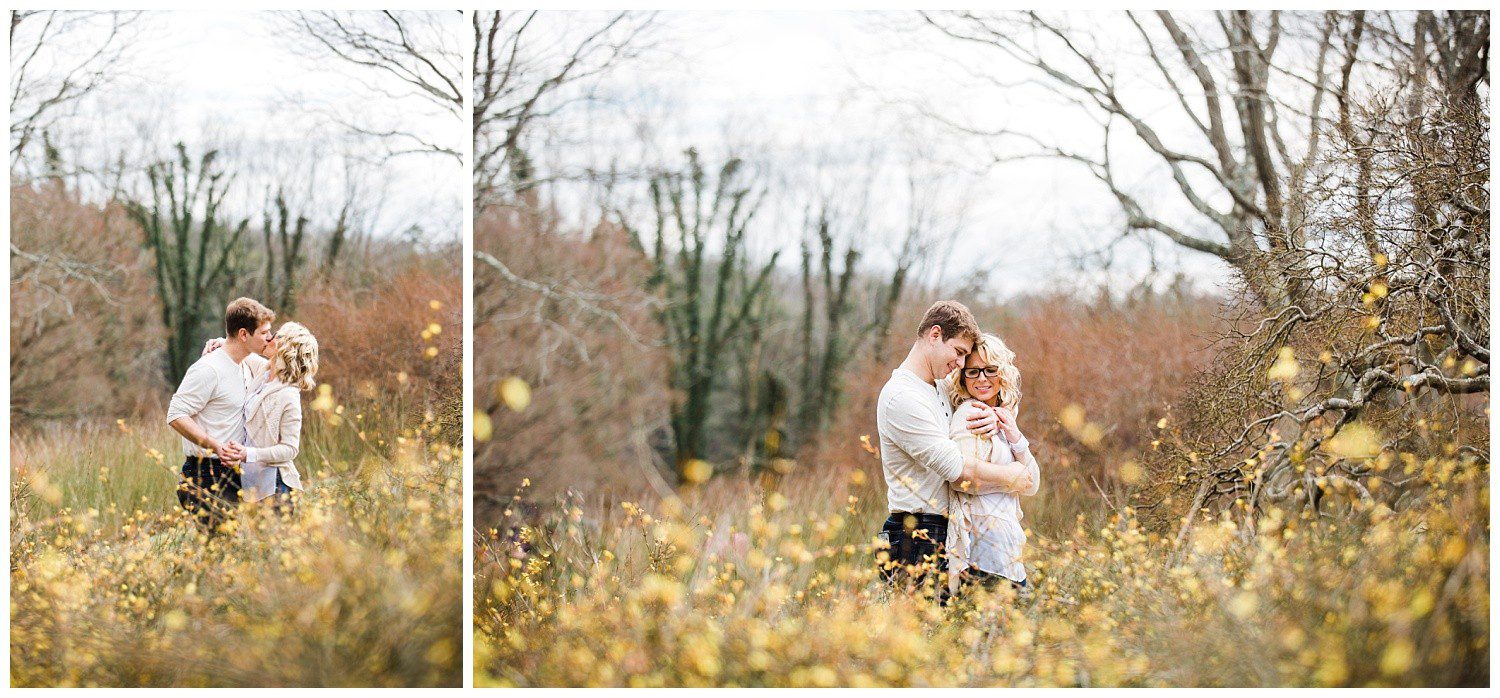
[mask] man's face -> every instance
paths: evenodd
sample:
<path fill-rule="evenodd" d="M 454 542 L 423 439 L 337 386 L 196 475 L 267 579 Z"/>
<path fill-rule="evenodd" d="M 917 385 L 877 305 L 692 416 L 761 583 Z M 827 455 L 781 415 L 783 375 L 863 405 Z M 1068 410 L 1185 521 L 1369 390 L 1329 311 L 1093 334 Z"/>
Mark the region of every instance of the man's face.
<path fill-rule="evenodd" d="M 929 355 L 930 362 L 934 375 L 938 377 L 947 375 L 963 366 L 966 356 L 972 351 L 973 341 L 958 335 L 943 341 L 940 328 L 935 326 L 929 329 L 929 344 L 932 348 Z"/>
<path fill-rule="evenodd" d="M 947 362 L 945 366 L 945 374 L 956 370 L 963 366 L 967 356 L 971 353 L 973 343 L 966 339 L 955 337 L 943 342 L 944 352 L 943 356 Z"/>
<path fill-rule="evenodd" d="M 250 334 L 246 340 L 246 345 L 251 353 L 261 354 L 273 338 L 270 322 L 265 322 L 259 326 L 253 334 Z"/>

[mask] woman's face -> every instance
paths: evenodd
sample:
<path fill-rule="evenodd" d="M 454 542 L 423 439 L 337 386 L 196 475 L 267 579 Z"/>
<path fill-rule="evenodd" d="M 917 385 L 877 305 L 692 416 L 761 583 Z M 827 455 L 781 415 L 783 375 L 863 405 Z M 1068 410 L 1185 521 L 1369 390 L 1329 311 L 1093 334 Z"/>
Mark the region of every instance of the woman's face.
<path fill-rule="evenodd" d="M 974 350 L 966 358 L 963 379 L 965 387 L 970 394 L 986 404 L 995 405 L 999 391 L 998 374 L 998 366 L 987 364 L 980 356 L 980 352 Z M 988 369 L 996 375 L 988 375 L 985 369 Z"/>
<path fill-rule="evenodd" d="M 268 341 L 267 341 L 260 353 L 265 358 L 274 360 L 275 355 L 276 356 L 279 337 L 274 336 Z"/>

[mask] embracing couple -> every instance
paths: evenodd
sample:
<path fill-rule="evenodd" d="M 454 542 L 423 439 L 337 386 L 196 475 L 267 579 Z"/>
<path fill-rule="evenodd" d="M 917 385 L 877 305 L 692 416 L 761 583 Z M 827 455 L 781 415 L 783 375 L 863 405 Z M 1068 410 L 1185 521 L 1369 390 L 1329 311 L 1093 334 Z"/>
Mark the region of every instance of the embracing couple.
<path fill-rule="evenodd" d="M 1040 477 L 1038 465 L 1015 421 L 1021 392 L 1013 354 L 996 335 L 982 334 L 972 313 L 956 301 L 939 301 L 925 313 L 910 352 L 880 392 L 877 411 L 882 466 L 887 486 L 889 516 L 878 537 L 887 544 L 879 552 L 882 576 L 890 582 L 934 583 L 943 602 L 969 584 L 989 586 L 1004 582 L 1021 589 L 1027 582 L 1021 553 L 1025 543 L 1019 497 L 1036 494 Z"/>
<path fill-rule="evenodd" d="M 182 437 L 185 456 L 177 491 L 179 503 L 211 534 L 232 518 L 241 501 L 252 502 L 268 499 L 280 511 L 291 513 L 290 492 L 303 489 L 294 461 L 299 449 L 302 419 L 300 392 L 312 389 L 318 366 L 318 343 L 311 333 L 299 323 L 287 322 L 273 334 L 274 313 L 256 300 L 240 297 L 229 304 L 225 313 L 225 338 L 208 340 L 201 358 L 190 367 L 170 402 L 166 422 Z"/>

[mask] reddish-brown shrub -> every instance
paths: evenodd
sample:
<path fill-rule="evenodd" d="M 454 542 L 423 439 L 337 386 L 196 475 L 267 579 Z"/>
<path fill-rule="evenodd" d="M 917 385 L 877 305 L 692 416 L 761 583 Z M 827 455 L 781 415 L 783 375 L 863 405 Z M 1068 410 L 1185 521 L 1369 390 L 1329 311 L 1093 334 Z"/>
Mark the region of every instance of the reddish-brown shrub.
<path fill-rule="evenodd" d="M 443 426 L 442 432 L 455 442 L 461 437 L 462 399 L 462 319 L 461 268 L 456 259 L 424 256 L 413 253 L 382 263 L 381 278 L 354 287 L 339 279 L 317 279 L 304 290 L 294 316 L 277 319 L 302 321 L 318 338 L 321 352 L 319 382 L 332 386 L 338 399 L 380 404 L 400 412 L 404 422 L 420 423 L 429 409 Z"/>
<path fill-rule="evenodd" d="M 644 259 L 617 227 L 602 225 L 586 235 L 566 232 L 549 213 L 495 208 L 476 223 L 475 249 L 507 266 L 514 279 L 484 261 L 475 261 L 475 409 L 491 419 L 494 439 L 477 444 L 474 463 L 476 520 L 483 527 L 526 479 L 531 481 L 530 497 L 547 499 L 568 489 L 582 493 L 664 491 L 665 485 L 655 448 L 667 436 L 668 400 L 666 364 L 650 296 L 641 291 L 646 271 Z M 531 403 L 518 411 L 505 403 L 498 391 L 502 381 L 518 377 L 531 387 Z"/>
<path fill-rule="evenodd" d="M 10 353 L 12 418 L 19 424 L 39 419 L 90 416 L 125 416 L 156 402 L 163 387 L 160 362 L 164 332 L 151 274 L 151 257 L 140 245 L 141 233 L 117 205 L 98 206 L 86 203 L 59 181 L 50 181 L 11 188 L 11 262 Z"/>

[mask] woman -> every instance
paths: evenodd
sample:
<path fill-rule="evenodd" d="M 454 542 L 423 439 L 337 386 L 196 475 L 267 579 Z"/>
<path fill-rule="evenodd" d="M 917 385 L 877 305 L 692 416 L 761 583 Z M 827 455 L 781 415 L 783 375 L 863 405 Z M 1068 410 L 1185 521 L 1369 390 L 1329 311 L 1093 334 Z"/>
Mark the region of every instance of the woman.
<path fill-rule="evenodd" d="M 242 498 L 252 503 L 272 496 L 274 506 L 290 511 L 290 492 L 303 489 L 294 461 L 299 449 L 302 420 L 300 392 L 313 389 L 318 368 L 318 342 L 304 326 L 294 322 L 286 322 L 267 346 L 269 366 L 251 382 L 251 392 L 245 404 L 246 458 L 242 468 Z"/>
<path fill-rule="evenodd" d="M 946 548 L 949 556 L 950 593 L 956 593 L 961 584 L 977 582 L 989 587 L 1004 579 L 1018 588 L 1026 587 L 1026 573 L 1021 556 L 1026 539 L 1021 523 L 1020 496 L 1036 495 L 1040 477 L 1038 464 L 1029 450 L 1029 444 L 1016 425 L 1016 412 L 1021 395 L 1019 370 L 1014 365 L 1015 354 L 997 337 L 986 333 L 968 355 L 964 367 L 953 372 L 945 382 L 954 409 L 949 432 L 964 454 L 1013 469 L 1012 485 L 1006 490 L 981 494 L 957 489 L 951 490 Z M 985 439 L 968 432 L 967 417 L 979 410 L 994 410 L 1000 423 L 996 434 Z"/>

